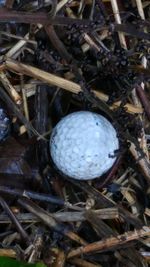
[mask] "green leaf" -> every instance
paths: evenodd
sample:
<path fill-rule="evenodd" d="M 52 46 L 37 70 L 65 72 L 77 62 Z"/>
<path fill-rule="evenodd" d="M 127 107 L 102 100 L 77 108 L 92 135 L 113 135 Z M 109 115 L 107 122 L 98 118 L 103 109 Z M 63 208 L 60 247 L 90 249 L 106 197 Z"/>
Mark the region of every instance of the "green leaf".
<path fill-rule="evenodd" d="M 31 263 L 27 263 L 18 261 L 14 259 L 8 257 L 0 256 L 0 267 L 11 267 L 9 266 L 14 267 L 46 267 L 46 265 L 42 263 L 38 262 L 40 263 L 34 263 L 36 264 Z"/>

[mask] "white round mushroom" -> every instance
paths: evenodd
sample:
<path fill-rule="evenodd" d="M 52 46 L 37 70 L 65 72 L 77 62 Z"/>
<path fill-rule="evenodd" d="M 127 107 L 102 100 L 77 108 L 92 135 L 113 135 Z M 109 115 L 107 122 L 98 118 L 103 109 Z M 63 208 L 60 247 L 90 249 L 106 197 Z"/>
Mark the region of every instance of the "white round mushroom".
<path fill-rule="evenodd" d="M 70 114 L 63 118 L 54 128 L 51 135 L 50 142 L 50 153 L 53 161 L 56 166 L 63 174 L 75 179 L 82 180 L 87 180 L 97 178 L 101 176 L 111 168 L 114 163 L 116 159 L 115 151 L 119 149 L 119 143 L 116 131 L 110 122 L 104 117 L 96 113 L 85 111 L 78 111 Z"/>

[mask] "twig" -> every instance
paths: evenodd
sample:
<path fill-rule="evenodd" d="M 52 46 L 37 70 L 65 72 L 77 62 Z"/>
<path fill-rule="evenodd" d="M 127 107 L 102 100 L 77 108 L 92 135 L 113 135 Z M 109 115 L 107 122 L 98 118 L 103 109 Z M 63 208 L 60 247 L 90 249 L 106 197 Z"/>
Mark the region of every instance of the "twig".
<path fill-rule="evenodd" d="M 118 3 L 117 5 L 117 0 L 111 0 L 111 3 L 115 19 L 118 24 L 121 24 L 121 18 L 119 12 Z M 121 32 L 118 33 L 119 37 L 120 43 L 123 48 L 127 49 L 127 46 L 124 34 Z"/>
<path fill-rule="evenodd" d="M 9 109 L 11 109 L 23 124 L 24 124 L 28 131 L 30 131 L 35 135 L 39 137 L 40 136 L 43 140 L 43 137 L 37 132 L 29 121 L 27 121 L 23 114 L 22 114 L 20 110 L 7 94 L 0 86 L 0 98 L 5 102 Z"/>
<path fill-rule="evenodd" d="M 146 158 L 142 158 L 140 159 L 138 158 L 142 155 L 137 151 L 135 144 L 132 142 L 129 149 L 132 155 L 135 159 L 140 167 L 143 173 L 147 178 L 147 179 L 150 184 L 150 165 Z"/>
<path fill-rule="evenodd" d="M 56 13 L 60 11 L 69 1 L 70 3 L 70 0 L 61 0 L 57 5 L 56 9 Z"/>
<path fill-rule="evenodd" d="M 76 266 L 83 267 L 101 267 L 103 266 L 99 264 L 95 264 L 88 261 L 84 260 L 80 258 L 74 258 L 72 259 L 68 259 L 68 261 L 72 264 Z"/>
<path fill-rule="evenodd" d="M 78 222 L 85 221 L 86 219 L 86 211 L 78 211 L 80 212 L 74 211 L 65 211 L 63 212 L 59 211 L 61 212 L 52 213 L 52 215 L 55 219 L 60 221 L 61 222 Z M 119 218 L 119 214 L 117 208 L 107 208 L 109 209 L 92 210 L 93 214 L 94 215 L 98 215 L 96 216 L 100 219 L 106 220 L 104 219 L 115 219 Z M 20 214 L 16 214 L 16 216 L 19 222 L 24 223 L 39 222 L 39 219 L 35 216 L 30 213 L 18 213 Z M 0 224 L 8 224 L 11 222 L 8 216 L 4 214 L 1 214 L 0 217 Z"/>
<path fill-rule="evenodd" d="M 109 238 L 96 242 L 89 244 L 85 246 L 82 246 L 69 252 L 67 258 L 71 258 L 79 255 L 84 254 L 90 253 L 98 251 L 108 251 L 113 249 L 114 247 L 119 246 L 119 247 L 123 245 L 132 241 L 137 241 L 143 237 L 147 237 L 150 236 L 150 227 L 146 227 L 146 226 L 142 228 L 142 229 L 130 232 L 127 232 L 121 235 L 116 236 L 118 237 L 113 237 Z"/>
<path fill-rule="evenodd" d="M 121 190 L 120 190 L 123 196 L 123 198 L 124 198 L 128 201 L 129 205 L 131 208 L 133 214 L 138 217 L 139 215 L 139 208 L 135 198 L 131 193 L 130 191 L 129 193 L 129 189 L 128 187 L 126 188 L 121 188 Z"/>
<path fill-rule="evenodd" d="M 57 249 L 56 261 L 54 262 L 53 267 L 64 267 L 65 266 L 66 256 L 63 250 Z M 55 250 L 56 252 L 56 249 Z"/>
<path fill-rule="evenodd" d="M 19 213 L 15 215 L 17 216 L 16 217 L 20 223 L 26 224 L 27 223 L 36 223 L 40 221 L 41 220 L 32 214 L 30 213 Z M 11 221 L 7 214 L 0 214 L 0 224 L 10 224 L 11 222 Z"/>
<path fill-rule="evenodd" d="M 100 219 L 104 219 L 102 220 L 109 219 L 114 219 L 119 217 L 118 211 L 117 208 L 108 208 L 106 209 L 92 210 L 85 212 L 87 211 L 79 212 L 58 212 L 52 215 L 57 219 L 60 219 L 62 221 L 82 221 L 86 220 L 87 216 L 88 215 L 86 214 L 91 212 L 93 215 L 94 217 L 95 215 Z"/>
<path fill-rule="evenodd" d="M 43 232 L 39 227 L 35 235 L 35 237 L 33 243 L 33 249 L 30 256 L 28 261 L 29 263 L 33 263 L 36 262 L 40 255 L 44 244 L 43 236 L 44 234 Z"/>
<path fill-rule="evenodd" d="M 72 25 L 74 24 L 81 25 L 79 24 L 85 25 L 89 25 L 90 27 L 90 21 L 87 19 L 76 19 L 58 16 L 56 16 L 54 17 L 47 13 L 43 12 L 36 12 L 36 13 L 10 10 L 3 8 L 1 8 L 0 11 L 0 22 L 6 22 L 15 21 L 15 23 L 35 24 L 41 24 L 45 25 L 49 24 L 56 25 L 62 25 L 66 26 L 70 24 Z"/>
<path fill-rule="evenodd" d="M 77 94 L 82 91 L 81 86 L 78 84 L 74 82 L 68 81 L 68 80 L 41 70 L 37 68 L 33 67 L 29 65 L 26 65 L 16 61 L 13 61 L 9 59 L 10 60 L 6 60 L 6 67 L 10 70 L 16 71 L 20 73 L 24 74 L 52 85 L 54 85 L 61 88 L 69 91 L 73 93 Z M 129 104 L 126 104 L 125 107 L 126 107 L 128 112 L 133 113 L 141 113 L 144 111 L 140 108 L 138 108 L 133 105 Z M 108 96 L 98 91 L 93 90 L 93 91 L 97 97 L 105 102 L 109 101 L 108 100 Z M 112 108 L 115 108 L 119 106 L 121 102 L 119 100 L 112 105 Z"/>
<path fill-rule="evenodd" d="M 0 33 L 3 37 L 3 35 L 9 37 L 19 40 L 21 40 L 31 44 L 36 45 L 37 43 L 37 42 L 33 40 L 29 40 L 28 38 L 24 38 L 20 36 L 13 34 L 8 33 L 3 31 L 0 31 Z"/>
<path fill-rule="evenodd" d="M 5 58 L 13 58 L 15 59 L 18 55 L 18 51 L 22 51 L 21 50 L 26 44 L 29 38 L 29 33 L 28 33 L 24 36 L 23 40 L 21 40 L 14 45 L 5 55 Z"/>
<path fill-rule="evenodd" d="M 8 79 L 5 73 L 4 72 L 0 72 L 0 80 L 2 83 L 4 87 L 7 91 L 16 104 L 20 105 L 22 101 L 21 98 L 21 96 L 19 94 L 12 85 Z"/>
<path fill-rule="evenodd" d="M 115 236 L 117 235 L 108 224 L 102 221 L 104 220 L 101 220 L 97 214 L 93 213 L 94 212 L 90 210 L 86 212 L 86 216 L 87 220 L 92 226 L 92 227 L 96 232 L 98 236 L 98 237 L 102 238 L 106 238 L 111 236 Z"/>
<path fill-rule="evenodd" d="M 14 249 L 10 249 L 0 248 L 0 256 L 4 256 L 12 258 L 16 258 L 17 257 L 17 253 Z"/>
<path fill-rule="evenodd" d="M 48 84 L 56 86 L 70 91 L 74 93 L 78 93 L 81 91 L 81 87 L 77 84 L 73 82 L 69 81 L 65 79 L 41 70 L 37 68 L 14 61 L 10 60 L 6 60 L 6 66 L 8 69 L 16 71 L 30 76 L 48 83 Z"/>
<path fill-rule="evenodd" d="M 74 206 L 70 203 L 63 200 L 55 196 L 51 196 L 50 194 L 46 194 L 38 193 L 31 191 L 16 189 L 11 188 L 6 186 L 0 186 L 0 192 L 3 193 L 7 193 L 7 194 L 20 197 L 25 196 L 29 198 L 45 202 L 50 203 L 52 203 L 58 205 L 65 206 L 71 209 L 71 208 L 77 210 L 82 210 L 79 207 L 75 206 Z"/>
<path fill-rule="evenodd" d="M 72 240 L 83 245 L 84 245 L 88 242 L 86 242 L 80 237 L 76 234 L 68 229 L 69 228 L 64 225 L 59 223 L 53 218 L 51 214 L 47 212 L 40 207 L 38 206 L 30 200 L 26 198 L 23 198 L 18 200 L 18 203 L 27 210 L 35 215 L 43 221 L 44 223 L 55 231 L 60 233 L 66 236 Z"/>
<path fill-rule="evenodd" d="M 144 21 L 145 17 L 145 16 L 143 8 L 142 1 L 140 0 L 136 0 L 136 2 L 139 14 Z"/>
<path fill-rule="evenodd" d="M 10 218 L 11 220 L 14 224 L 16 228 L 24 240 L 28 245 L 31 243 L 29 237 L 21 225 L 17 218 L 14 214 L 10 209 L 9 207 L 2 197 L 0 197 L 0 203 L 3 208 Z"/>
<path fill-rule="evenodd" d="M 24 86 L 23 75 L 21 75 L 20 78 L 20 85 L 22 93 L 23 104 L 24 108 L 24 112 L 25 116 L 28 121 L 30 120 L 29 117 L 29 112 L 27 98 L 26 93 L 26 89 L 25 91 Z"/>

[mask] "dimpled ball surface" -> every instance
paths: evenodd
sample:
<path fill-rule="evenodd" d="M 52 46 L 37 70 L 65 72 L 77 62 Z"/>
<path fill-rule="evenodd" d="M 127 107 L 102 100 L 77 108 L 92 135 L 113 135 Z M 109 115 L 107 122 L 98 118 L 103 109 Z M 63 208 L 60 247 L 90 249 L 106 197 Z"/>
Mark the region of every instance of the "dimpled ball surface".
<path fill-rule="evenodd" d="M 52 132 L 50 140 L 50 152 L 54 163 L 61 172 L 66 175 L 76 179 L 83 180 L 93 179 L 99 177 L 111 168 L 116 159 L 116 155 L 115 157 L 113 152 L 119 148 L 119 144 L 116 131 L 109 121 L 104 117 L 98 114 L 92 112 L 84 111 L 79 111 L 68 115 L 61 120 L 55 127 Z"/>

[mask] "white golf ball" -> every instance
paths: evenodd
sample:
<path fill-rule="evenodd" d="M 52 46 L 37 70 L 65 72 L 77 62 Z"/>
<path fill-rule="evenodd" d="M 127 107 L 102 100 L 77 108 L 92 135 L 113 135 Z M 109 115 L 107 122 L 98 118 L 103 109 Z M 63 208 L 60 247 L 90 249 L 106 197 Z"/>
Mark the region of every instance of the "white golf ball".
<path fill-rule="evenodd" d="M 76 179 L 83 180 L 93 179 L 99 177 L 110 169 L 114 163 L 116 159 L 115 151 L 119 148 L 119 143 L 116 131 L 109 121 L 104 117 L 98 114 L 92 112 L 84 111 L 79 111 L 68 115 L 61 120 L 55 127 L 52 132 L 50 140 L 50 152 L 52 159 L 54 163 L 61 172 L 66 175 Z"/>

